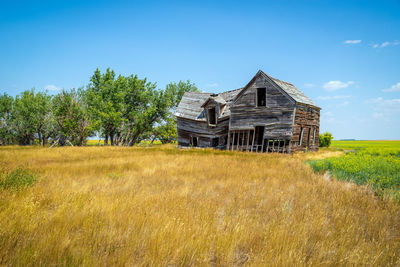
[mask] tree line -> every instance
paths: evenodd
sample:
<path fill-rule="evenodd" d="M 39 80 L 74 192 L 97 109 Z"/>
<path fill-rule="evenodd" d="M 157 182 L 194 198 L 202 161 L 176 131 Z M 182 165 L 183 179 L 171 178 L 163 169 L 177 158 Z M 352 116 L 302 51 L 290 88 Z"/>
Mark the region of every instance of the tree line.
<path fill-rule="evenodd" d="M 15 97 L 6 94 L 0 95 L 0 145 L 18 144 L 23 145 L 39 144 L 46 146 L 49 142 L 62 146 L 67 144 L 83 146 L 89 137 L 98 136 L 104 139 L 105 144 L 124 146 L 132 146 L 144 140 L 159 140 L 163 143 L 171 142 L 176 140 L 176 120 L 173 114 L 184 93 L 198 91 L 197 87 L 189 81 L 170 82 L 165 89 L 158 89 L 155 83 L 149 82 L 146 78 L 141 79 L 136 75 L 125 76 L 121 75 L 116 76 L 113 70 L 108 69 L 103 73 L 97 68 L 86 88 L 63 90 L 55 95 L 51 95 L 47 92 L 37 92 L 33 89 L 25 91 Z"/>

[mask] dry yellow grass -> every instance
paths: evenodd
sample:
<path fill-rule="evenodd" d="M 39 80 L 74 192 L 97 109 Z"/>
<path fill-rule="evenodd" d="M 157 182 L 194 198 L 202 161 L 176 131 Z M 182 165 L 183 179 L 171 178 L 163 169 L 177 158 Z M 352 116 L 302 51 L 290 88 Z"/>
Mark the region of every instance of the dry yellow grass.
<path fill-rule="evenodd" d="M 31 187 L 19 192 L 0 189 L 0 265 L 71 265 L 186 266 L 277 265 L 281 266 L 313 264 L 334 265 L 400 265 L 400 209 L 397 203 L 377 199 L 367 189 L 328 179 L 312 172 L 310 168 L 302 163 L 306 155 L 274 155 L 222 152 L 207 150 L 178 150 L 170 146 L 154 148 L 70 147 L 61 148 L 13 147 L 0 148 L 0 165 L 12 168 L 22 166 L 40 173 L 40 179 Z"/>

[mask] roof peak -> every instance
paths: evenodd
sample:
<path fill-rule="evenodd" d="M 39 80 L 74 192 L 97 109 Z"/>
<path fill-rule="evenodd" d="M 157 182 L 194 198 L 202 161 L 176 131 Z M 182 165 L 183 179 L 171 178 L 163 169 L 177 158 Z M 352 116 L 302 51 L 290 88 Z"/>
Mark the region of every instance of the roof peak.
<path fill-rule="evenodd" d="M 274 77 L 273 77 L 262 70 L 261 69 L 257 72 L 259 73 L 260 72 L 272 79 L 275 80 L 288 84 L 294 86 L 292 83 L 279 79 L 278 79 Z"/>

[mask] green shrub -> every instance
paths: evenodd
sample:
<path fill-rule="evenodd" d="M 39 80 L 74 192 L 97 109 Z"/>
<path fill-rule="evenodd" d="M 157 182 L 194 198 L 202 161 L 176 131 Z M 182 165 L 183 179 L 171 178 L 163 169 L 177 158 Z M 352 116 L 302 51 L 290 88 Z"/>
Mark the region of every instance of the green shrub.
<path fill-rule="evenodd" d="M 327 132 L 324 133 L 319 135 L 319 147 L 329 147 L 331 143 L 331 141 L 333 138 L 331 133 Z"/>
<path fill-rule="evenodd" d="M 0 188 L 6 189 L 10 189 L 19 190 L 27 187 L 31 185 L 36 181 L 37 177 L 37 175 L 28 170 L 21 168 L 23 167 L 19 167 L 11 171 L 9 170 L 1 170 L 0 173 Z"/>

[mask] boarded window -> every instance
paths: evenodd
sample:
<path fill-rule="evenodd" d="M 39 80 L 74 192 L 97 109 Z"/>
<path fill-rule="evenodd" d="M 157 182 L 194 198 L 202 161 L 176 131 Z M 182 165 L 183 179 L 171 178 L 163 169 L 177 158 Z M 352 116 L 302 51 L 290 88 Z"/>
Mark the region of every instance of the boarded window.
<path fill-rule="evenodd" d="M 257 88 L 257 105 L 258 107 L 262 106 L 266 106 L 266 88 Z"/>
<path fill-rule="evenodd" d="M 211 125 L 216 125 L 216 111 L 215 107 L 213 108 L 208 109 L 208 113 L 209 123 Z"/>

